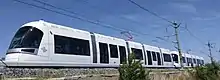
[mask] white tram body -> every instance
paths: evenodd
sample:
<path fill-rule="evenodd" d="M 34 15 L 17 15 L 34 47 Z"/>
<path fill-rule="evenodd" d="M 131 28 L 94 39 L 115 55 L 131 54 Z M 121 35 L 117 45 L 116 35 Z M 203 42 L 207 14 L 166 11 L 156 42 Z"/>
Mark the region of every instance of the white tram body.
<path fill-rule="evenodd" d="M 196 59 L 198 57 L 196 55 L 192 55 L 192 61 L 193 65 L 191 66 L 196 67 L 197 65 Z"/>
<path fill-rule="evenodd" d="M 160 48 L 161 52 L 162 61 L 163 63 L 163 67 L 176 67 L 174 65 L 172 56 L 170 50 L 162 48 Z"/>
<path fill-rule="evenodd" d="M 186 53 L 182 53 L 182 58 L 183 66 L 188 67 L 187 65 L 188 63 L 186 62 L 188 62 L 186 57 Z"/>
<path fill-rule="evenodd" d="M 162 60 L 158 60 L 157 55 L 160 54 L 160 50 L 159 47 L 158 47 L 147 45 L 144 44 L 144 48 L 146 52 L 147 56 L 146 54 L 147 58 L 146 56 L 147 59 L 146 60 L 148 64 L 146 65 L 149 67 L 159 67 L 161 64 L 158 62 Z"/>
<path fill-rule="evenodd" d="M 197 59 L 199 59 L 200 66 L 206 64 L 204 63 L 204 59 L 205 58 L 201 57 Z"/>
<path fill-rule="evenodd" d="M 161 68 L 165 68 L 169 67 L 173 68 L 176 67 L 180 67 L 180 58 L 178 52 L 167 49 L 161 48 L 140 43 L 131 41 L 126 41 L 122 39 L 103 35 L 101 34 L 90 32 L 63 26 L 47 22 L 41 20 L 39 21 L 35 21 L 24 24 L 16 33 L 12 40 L 8 50 L 6 54 L 5 63 L 10 67 L 119 67 L 120 64 L 125 63 L 128 56 L 131 52 L 135 53 L 135 58 L 141 60 L 143 67 Z M 186 62 L 184 63 L 184 67 L 190 67 L 192 62 L 192 58 L 196 60 L 198 65 L 204 64 L 204 58 L 197 56 L 193 56 L 189 54 L 182 54 L 186 58 Z"/>
<path fill-rule="evenodd" d="M 187 67 L 191 67 L 192 65 L 192 56 L 189 54 L 185 53 L 186 63 L 185 67 L 186 66 Z"/>
<path fill-rule="evenodd" d="M 145 60 L 144 56 L 144 53 L 142 44 L 140 43 L 135 42 L 131 41 L 127 41 L 126 44 L 127 42 L 128 53 L 135 53 L 136 57 L 135 55 L 135 59 L 137 59 L 141 60 L 141 64 L 142 63 L 145 63 L 144 58 Z M 142 64 L 144 65 L 146 64 Z"/>
<path fill-rule="evenodd" d="M 202 58 L 201 60 L 199 56 L 196 56 L 196 66 L 201 66 L 202 62 L 201 64 Z"/>

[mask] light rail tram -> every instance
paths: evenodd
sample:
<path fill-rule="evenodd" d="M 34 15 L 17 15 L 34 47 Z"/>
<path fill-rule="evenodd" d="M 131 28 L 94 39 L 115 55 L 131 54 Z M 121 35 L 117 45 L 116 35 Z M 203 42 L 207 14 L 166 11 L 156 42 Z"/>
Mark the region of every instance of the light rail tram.
<path fill-rule="evenodd" d="M 177 51 L 172 51 L 168 49 L 158 47 L 136 42 L 123 40 L 123 39 L 107 36 L 100 34 L 72 28 L 47 22 L 42 20 L 38 20 L 40 21 L 35 21 L 27 23 L 21 26 L 16 33 L 13 38 L 9 47 L 6 54 L 5 61 L 8 67 L 102 67 L 100 68 L 107 67 L 117 67 L 128 58 L 129 53 L 134 52 L 136 56 L 134 58 L 141 60 L 143 66 L 150 68 L 172 68 L 176 67 L 176 68 L 180 67 L 180 59 L 179 55 Z M 204 58 L 199 56 L 183 53 L 182 58 L 184 67 L 200 66 L 204 64 Z"/>

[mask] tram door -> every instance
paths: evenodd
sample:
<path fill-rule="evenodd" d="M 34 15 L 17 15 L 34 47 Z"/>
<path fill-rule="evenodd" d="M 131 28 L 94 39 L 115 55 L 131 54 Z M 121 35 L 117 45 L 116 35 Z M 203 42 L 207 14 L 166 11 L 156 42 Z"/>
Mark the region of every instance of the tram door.
<path fill-rule="evenodd" d="M 157 56 L 158 60 L 157 58 L 158 62 L 158 65 L 161 65 L 161 61 L 160 54 L 159 52 L 156 52 Z"/>
<path fill-rule="evenodd" d="M 149 51 L 147 51 L 148 63 L 148 65 L 152 65 L 152 59 L 151 52 Z"/>
<path fill-rule="evenodd" d="M 120 58 L 120 64 L 124 63 L 122 62 L 126 63 L 126 50 L 124 46 L 119 46 Z"/>
<path fill-rule="evenodd" d="M 99 42 L 100 56 L 100 63 L 104 63 L 108 64 L 109 63 L 109 59 L 108 46 L 106 43 L 101 43 Z"/>

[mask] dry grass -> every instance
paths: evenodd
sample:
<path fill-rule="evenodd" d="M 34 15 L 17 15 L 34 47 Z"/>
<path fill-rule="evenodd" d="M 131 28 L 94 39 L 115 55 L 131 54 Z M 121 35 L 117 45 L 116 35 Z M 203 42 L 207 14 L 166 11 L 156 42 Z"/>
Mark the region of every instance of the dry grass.
<path fill-rule="evenodd" d="M 186 71 L 174 71 L 172 72 L 159 72 L 151 74 L 151 80 L 197 80 Z"/>

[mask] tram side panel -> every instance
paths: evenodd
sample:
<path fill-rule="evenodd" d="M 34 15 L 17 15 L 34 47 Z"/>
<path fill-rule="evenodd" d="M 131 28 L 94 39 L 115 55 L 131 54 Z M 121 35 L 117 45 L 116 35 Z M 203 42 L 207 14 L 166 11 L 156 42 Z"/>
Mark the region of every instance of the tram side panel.
<path fill-rule="evenodd" d="M 91 65 L 92 61 L 92 56 L 93 56 L 92 52 L 92 48 L 91 37 L 89 32 L 75 29 L 69 28 L 63 28 L 62 26 L 53 24 L 50 24 L 51 28 L 50 29 L 50 33 L 51 35 L 49 37 L 52 43 L 51 45 L 50 43 L 51 51 L 51 57 L 50 55 L 51 64 L 53 64 L 55 66 L 65 66 L 82 67 L 88 67 Z"/>
<path fill-rule="evenodd" d="M 131 52 L 127 54 L 134 53 L 135 55 L 135 59 L 140 60 L 141 60 L 142 65 L 145 66 L 144 62 L 145 64 L 145 60 L 143 59 L 145 59 L 144 54 L 143 47 L 141 43 L 134 42 L 130 41 L 127 41 L 127 45 L 129 46 L 128 49 L 129 51 L 127 52 Z"/>
<path fill-rule="evenodd" d="M 163 63 L 164 61 L 163 67 L 171 68 L 175 67 L 174 64 L 173 59 L 171 53 L 168 49 L 160 48 L 161 49 L 161 53 L 163 57 L 162 56 L 163 59 Z"/>
<path fill-rule="evenodd" d="M 107 66 L 110 67 L 119 67 L 119 64 L 126 60 L 127 51 L 126 47 L 126 43 L 125 40 L 121 39 L 108 36 L 106 36 L 99 34 L 94 33 L 95 37 L 96 37 L 97 53 L 97 60 L 100 65 L 100 66 L 107 67 Z"/>

